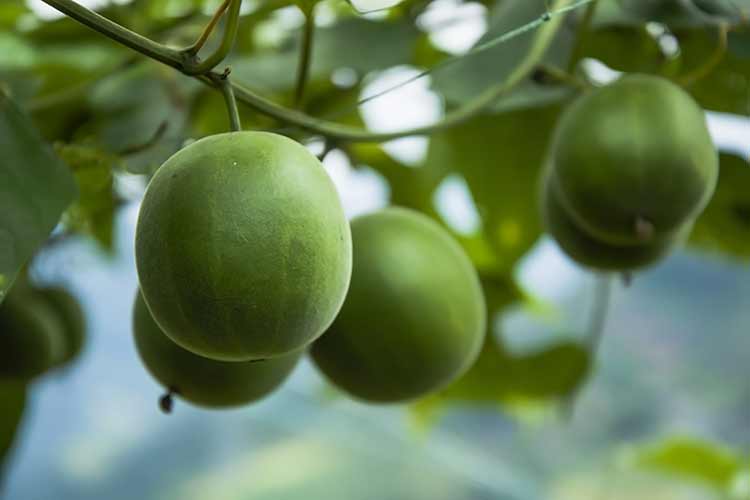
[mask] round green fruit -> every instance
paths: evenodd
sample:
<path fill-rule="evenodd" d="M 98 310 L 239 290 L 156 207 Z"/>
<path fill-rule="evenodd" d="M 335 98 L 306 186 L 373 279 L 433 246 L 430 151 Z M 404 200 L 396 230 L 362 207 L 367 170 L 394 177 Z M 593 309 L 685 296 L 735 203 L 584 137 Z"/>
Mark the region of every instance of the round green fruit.
<path fill-rule="evenodd" d="M 262 361 L 231 362 L 219 361 L 196 355 L 182 348 L 170 340 L 154 321 L 140 293 L 135 298 L 133 318 L 135 344 L 140 357 L 145 366 L 152 376 L 172 392 L 185 400 L 200 406 L 209 407 L 229 407 L 241 405 L 257 400 L 270 393 L 282 384 L 293 370 L 301 356 L 301 351 L 283 355 L 276 358 Z"/>
<path fill-rule="evenodd" d="M 235 132 L 210 136 L 189 145 L 167 160 L 150 181 L 141 207 L 136 232 L 136 263 L 142 294 L 157 322 L 171 339 L 191 352 L 218 360 L 239 361 L 270 358 L 295 351 L 321 335 L 334 319 L 345 297 L 351 274 L 351 233 L 334 186 L 318 159 L 301 145 L 281 135 L 259 132 Z"/>
<path fill-rule="evenodd" d="M 675 238 L 669 237 L 639 245 L 618 246 L 604 243 L 589 235 L 574 222 L 560 202 L 558 194 L 547 177 L 543 182 L 541 197 L 542 217 L 545 228 L 567 255 L 578 264 L 598 270 L 627 272 L 646 267 L 655 263 L 665 257 L 688 237 L 692 224 L 686 224 Z"/>
<path fill-rule="evenodd" d="M 557 128 L 551 151 L 553 173 L 551 182 L 556 183 L 561 202 L 578 225 L 601 242 L 619 246 L 639 245 L 650 240 L 676 236 L 682 226 L 699 215 L 710 199 L 716 186 L 718 171 L 718 155 L 708 131 L 703 111 L 691 97 L 677 86 L 659 77 L 630 74 L 577 100 L 564 114 Z"/>
<path fill-rule="evenodd" d="M 78 301 L 65 288 L 59 287 L 46 287 L 38 290 L 38 295 L 45 300 L 58 316 L 63 326 L 63 351 L 60 356 L 56 361 L 56 365 L 64 365 L 75 359 L 80 353 L 84 347 L 86 330 L 85 316 Z"/>
<path fill-rule="evenodd" d="M 40 375 L 53 366 L 56 360 L 60 358 L 64 349 L 62 344 L 63 334 L 63 327 L 56 314 L 47 303 L 30 294 L 18 293 L 13 289 L 0 306 L 0 379 L 29 380 Z"/>
<path fill-rule="evenodd" d="M 485 301 L 476 271 L 462 249 L 442 227 L 422 214 L 407 209 L 391 208 L 357 218 L 352 223 L 354 265 L 351 284 L 344 306 L 329 330 L 312 345 L 311 352 L 314 362 L 331 382 L 357 399 L 374 402 L 399 402 L 415 399 L 442 388 L 464 373 L 475 360 L 482 346 L 486 323 Z"/>

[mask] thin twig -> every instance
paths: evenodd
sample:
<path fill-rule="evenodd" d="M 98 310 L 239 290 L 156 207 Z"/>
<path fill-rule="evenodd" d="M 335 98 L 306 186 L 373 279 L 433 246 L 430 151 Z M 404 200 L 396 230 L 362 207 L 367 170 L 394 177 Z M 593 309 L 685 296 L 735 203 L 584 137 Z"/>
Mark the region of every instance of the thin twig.
<path fill-rule="evenodd" d="M 529 49 L 516 67 L 504 81 L 496 84 L 455 110 L 445 115 L 443 119 L 435 124 L 392 132 L 381 133 L 371 132 L 359 127 L 354 127 L 316 118 L 296 110 L 286 108 L 236 83 L 232 84 L 237 99 L 259 112 L 295 127 L 342 141 L 361 142 L 383 142 L 406 136 L 424 135 L 459 124 L 480 113 L 499 98 L 512 90 L 531 73 L 550 45 L 560 25 L 561 15 L 592 1 L 555 0 L 551 10 L 541 17 L 514 31 L 514 36 L 540 28 Z M 135 33 L 78 4 L 73 0 L 42 0 L 66 15 L 135 50 L 191 76 L 212 87 L 219 88 L 219 84 L 208 74 L 195 74 L 195 60 L 185 52 L 164 46 Z M 507 35 L 487 43 L 493 46 L 510 39 Z"/>
<path fill-rule="evenodd" d="M 186 65 L 182 72 L 192 76 L 208 73 L 224 60 L 234 45 L 239 25 L 239 14 L 242 0 L 230 0 L 231 3 L 229 7 L 228 16 L 221 43 L 212 54 L 208 56 L 205 60 L 199 60 Z M 192 56 L 191 60 L 195 59 L 195 54 L 191 54 Z"/>
<path fill-rule="evenodd" d="M 302 9 L 305 19 L 303 30 L 303 36 L 301 42 L 294 98 L 294 108 L 301 109 L 303 102 L 305 89 L 307 84 L 312 60 L 311 56 L 313 47 L 315 27 L 315 3 L 307 9 Z"/>
<path fill-rule="evenodd" d="M 191 55 L 196 55 L 205 44 L 214 30 L 219 21 L 228 8 L 232 0 L 224 0 L 212 17 L 195 43 L 184 50 Z"/>
<path fill-rule="evenodd" d="M 603 274 L 598 276 L 594 290 L 594 294 L 591 312 L 585 344 L 589 354 L 591 364 L 593 365 L 600 347 L 603 337 L 608 314 L 612 291 L 612 276 L 608 274 Z M 564 418 L 569 419 L 573 416 L 578 397 L 583 387 L 582 383 L 566 398 L 562 401 L 561 412 Z"/>
<path fill-rule="evenodd" d="M 701 65 L 690 72 L 680 77 L 678 80 L 681 85 L 688 87 L 710 74 L 723 59 L 726 53 L 728 45 L 728 37 L 729 25 L 726 23 L 720 23 L 718 26 L 718 40 L 716 48 L 710 57 Z"/>
<path fill-rule="evenodd" d="M 568 73 L 573 73 L 583 53 L 585 44 L 599 1 L 595 0 L 587 6 L 576 32 L 576 36 L 570 59 L 568 63 L 567 70 Z"/>
<path fill-rule="evenodd" d="M 458 61 L 485 51 L 496 46 L 509 41 L 537 28 L 550 21 L 555 17 L 596 1 L 597 0 L 580 0 L 568 6 L 546 12 L 533 21 L 479 45 L 473 48 L 464 54 L 459 55 L 446 58 L 435 65 L 403 81 L 374 94 L 361 99 L 356 103 L 359 105 L 365 104 L 386 94 L 401 88 L 454 63 Z"/>

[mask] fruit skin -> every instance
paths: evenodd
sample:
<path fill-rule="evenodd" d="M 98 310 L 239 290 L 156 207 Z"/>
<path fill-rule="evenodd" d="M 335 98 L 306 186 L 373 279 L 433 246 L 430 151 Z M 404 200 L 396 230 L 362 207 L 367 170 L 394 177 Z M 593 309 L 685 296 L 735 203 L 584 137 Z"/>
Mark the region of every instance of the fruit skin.
<path fill-rule="evenodd" d="M 271 358 L 299 349 L 321 335 L 334 319 L 343 302 L 351 274 L 351 234 L 334 185 L 315 156 L 298 143 L 280 135 L 261 132 L 238 132 L 208 136 L 182 149 L 164 163 L 151 180 L 143 200 L 136 229 L 136 263 L 143 296 L 157 323 L 173 341 L 196 354 L 227 361 Z"/>
<path fill-rule="evenodd" d="M 0 307 L 0 379 L 28 381 L 40 375 L 53 366 L 63 351 L 63 327 L 56 313 L 43 301 L 34 295 L 26 293 L 14 287 Z"/>
<path fill-rule="evenodd" d="M 79 356 L 84 347 L 85 342 L 86 328 L 85 316 L 78 301 L 63 287 L 46 287 L 38 290 L 38 295 L 45 300 L 58 316 L 63 326 L 62 331 L 64 338 L 63 352 L 55 361 L 55 365 L 66 365 Z"/>
<path fill-rule="evenodd" d="M 311 354 L 316 365 L 331 382 L 357 399 L 373 402 L 398 402 L 411 400 L 441 389 L 461 375 L 472 365 L 482 347 L 486 324 L 485 300 L 476 271 L 459 245 L 437 223 L 415 211 L 399 208 L 391 208 L 353 219 L 354 266 L 350 288 L 342 310 L 328 331 L 312 345 Z"/>
<path fill-rule="evenodd" d="M 232 362 L 218 361 L 196 355 L 182 348 L 170 340 L 154 321 L 142 297 L 141 293 L 137 293 L 134 305 L 133 319 L 135 344 L 140 358 L 151 375 L 167 388 L 185 400 L 200 406 L 221 408 L 241 405 L 260 399 L 280 386 L 292 372 L 302 354 L 300 351 L 263 361 Z"/>
<path fill-rule="evenodd" d="M 548 173 L 542 182 L 541 203 L 541 210 L 544 227 L 566 254 L 580 265 L 604 271 L 631 271 L 652 265 L 665 257 L 687 239 L 692 228 L 692 223 L 688 223 L 681 229 L 676 237 L 667 237 L 641 245 L 618 246 L 604 243 L 592 237 L 576 225 L 560 202 L 558 194 L 550 182 Z"/>
<path fill-rule="evenodd" d="M 716 185 L 718 173 L 718 155 L 708 131 L 703 111 L 688 94 L 675 85 L 659 77 L 630 74 L 611 84 L 596 90 L 579 99 L 566 111 L 557 127 L 551 150 L 551 160 L 560 200 L 577 225 L 602 242 L 620 246 L 641 244 L 646 240 L 637 232 L 637 220 L 644 220 L 652 225 L 654 239 L 676 234 L 684 223 L 698 216 L 711 198 Z"/>

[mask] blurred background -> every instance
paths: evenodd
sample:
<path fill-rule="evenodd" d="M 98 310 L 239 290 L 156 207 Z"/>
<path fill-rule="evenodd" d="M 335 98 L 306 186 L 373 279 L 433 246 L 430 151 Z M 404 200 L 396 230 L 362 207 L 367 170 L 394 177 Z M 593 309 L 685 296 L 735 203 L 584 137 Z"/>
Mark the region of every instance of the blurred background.
<path fill-rule="evenodd" d="M 77 170 L 83 197 L 32 264 L 31 277 L 39 284 L 64 284 L 80 301 L 88 321 L 86 349 L 75 364 L 44 376 L 29 387 L 23 418 L 3 468 L 0 497 L 12 500 L 221 499 L 511 499 L 515 500 L 750 499 L 750 377 L 748 371 L 750 311 L 750 223 L 729 209 L 750 206 L 750 38 L 740 29 L 727 54 L 693 90 L 708 113 L 711 132 L 723 153 L 720 189 L 689 244 L 652 269 L 636 274 L 629 286 L 616 279 L 598 352 L 586 351 L 601 278 L 573 264 L 540 229 L 533 190 L 549 132 L 559 112 L 576 90 L 566 85 L 541 85 L 532 81 L 468 124 L 435 136 L 402 139 L 382 145 L 336 146 L 324 159 L 350 218 L 395 203 L 416 207 L 444 223 L 468 249 L 490 293 L 492 342 L 480 359 L 481 366 L 441 393 L 411 405 L 377 407 L 351 401 L 327 385 L 305 359 L 281 389 L 262 401 L 237 410 L 207 411 L 177 401 L 173 415 L 162 415 L 156 402 L 163 391 L 138 360 L 131 333 L 132 300 L 137 284 L 132 243 L 139 203 L 150 173 L 186 140 L 227 129 L 220 96 L 172 70 L 134 55 L 56 13 L 39 0 L 0 4 L 0 81 L 26 107 L 44 135 Z M 393 3 L 325 0 L 317 8 L 318 37 L 306 111 L 380 131 L 430 123 L 507 73 L 529 45 L 534 32 L 464 60 L 350 111 L 356 100 L 397 84 L 451 55 L 463 54 L 478 42 L 528 23 L 544 13 L 545 1 L 416 1 L 366 15 Z M 716 31 L 701 20 L 628 17 L 603 5 L 579 49 L 577 75 L 599 84 L 626 70 L 678 75 L 699 67 L 716 48 Z M 293 88 L 296 42 L 304 16 L 290 2 L 243 2 L 243 30 L 230 62 L 237 80 L 284 103 Z M 82 2 L 137 30 L 177 44 L 194 38 L 219 2 L 191 0 Z M 242 108 L 246 128 L 283 129 L 281 125 Z M 122 150 L 149 142 L 163 122 L 169 124 L 153 145 L 131 153 Z M 325 147 L 321 138 L 299 136 L 318 154 Z M 570 37 L 581 14 L 575 12 L 565 21 Z"/>

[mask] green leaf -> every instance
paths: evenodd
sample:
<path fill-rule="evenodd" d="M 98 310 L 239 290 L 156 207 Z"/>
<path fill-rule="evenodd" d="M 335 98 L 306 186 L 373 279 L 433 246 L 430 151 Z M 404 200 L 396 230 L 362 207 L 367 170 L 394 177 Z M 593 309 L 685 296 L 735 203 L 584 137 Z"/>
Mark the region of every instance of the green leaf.
<path fill-rule="evenodd" d="M 538 179 L 545 158 L 549 139 L 560 110 L 559 106 L 549 106 L 476 117 L 467 123 L 436 134 L 431 139 L 425 164 L 439 172 L 457 172 L 466 180 L 482 220 L 482 237 L 495 252 L 497 265 L 496 274 L 504 274 L 511 270 L 519 258 L 531 248 L 541 234 L 537 202 Z"/>
<path fill-rule="evenodd" d="M 521 58 L 531 47 L 535 34 L 534 30 L 479 53 L 465 56 L 460 60 L 436 71 L 432 76 L 434 88 L 439 92 L 451 103 L 465 102 L 488 88 L 502 81 L 515 69 Z M 491 13 L 489 30 L 475 45 L 480 45 L 507 33 L 537 19 L 546 12 L 547 4 L 546 0 L 509 0 L 499 4 Z M 494 109 L 499 110 L 540 106 L 565 98 L 571 91 L 567 87 L 551 85 L 541 85 L 528 80 L 510 95 L 500 100 Z M 572 30 L 562 29 L 558 34 L 550 49 L 541 62 L 564 67 L 569 59 L 573 41 Z"/>
<path fill-rule="evenodd" d="M 0 163 L 0 275 L 3 279 L 0 285 L 0 302 L 12 283 L 18 271 L 45 241 L 58 222 L 62 213 L 76 197 L 75 181 L 67 167 L 41 138 L 29 119 L 12 100 L 0 91 L 0 149 L 2 156 Z"/>
<path fill-rule="evenodd" d="M 723 154 L 720 158 L 720 170 L 717 188 L 711 201 L 696 223 L 689 244 L 696 248 L 713 252 L 718 252 L 723 256 L 746 260 L 750 257 L 750 192 L 747 188 L 750 184 L 750 164 L 744 159 L 736 156 Z"/>
<path fill-rule="evenodd" d="M 2 490 L 2 483 L 4 470 L 17 437 L 17 431 L 25 409 L 27 388 L 24 383 L 15 381 L 0 381 L 0 490 Z"/>
<path fill-rule="evenodd" d="M 499 406 L 530 402 L 546 402 L 570 395 L 586 380 L 591 368 L 591 357 L 585 346 L 570 341 L 554 342 L 534 353 L 521 355 L 512 354 L 502 343 L 500 333 L 496 332 L 493 323 L 496 316 L 522 299 L 522 294 L 510 276 L 500 277 L 483 277 L 483 286 L 487 302 L 488 318 L 488 331 L 483 348 L 477 360 L 467 373 L 443 390 L 416 403 L 412 408 L 418 420 L 427 421 L 441 411 L 456 405 L 480 405 Z"/>
<path fill-rule="evenodd" d="M 79 144 L 57 144 L 55 148 L 63 160 L 69 165 L 75 176 L 77 182 L 80 195 L 77 201 L 69 207 L 64 216 L 63 222 L 68 230 L 92 235 L 104 250 L 112 251 L 113 243 L 113 226 L 117 200 L 113 183 L 114 177 L 112 172 L 115 165 L 119 162 L 119 158 L 91 145 Z"/>
<path fill-rule="evenodd" d="M 386 69 L 412 59 L 419 32 L 413 24 L 399 21 L 374 21 L 361 18 L 343 18 L 332 26 L 316 30 L 310 78 L 312 85 L 324 83 L 330 85 L 330 75 L 336 68 L 347 68 L 354 70 L 360 79 L 369 72 Z M 233 73 L 237 79 L 260 91 L 273 92 L 285 92 L 291 90 L 295 84 L 296 73 L 289 68 L 296 68 L 299 47 L 296 38 L 288 42 L 280 51 L 260 53 L 245 59 L 236 60 L 232 63 Z"/>
<path fill-rule="evenodd" d="M 633 459 L 633 466 L 702 483 L 724 492 L 728 491 L 735 476 L 742 468 L 742 459 L 727 448 L 711 442 L 685 437 L 674 437 L 657 444 L 636 450 Z"/>

